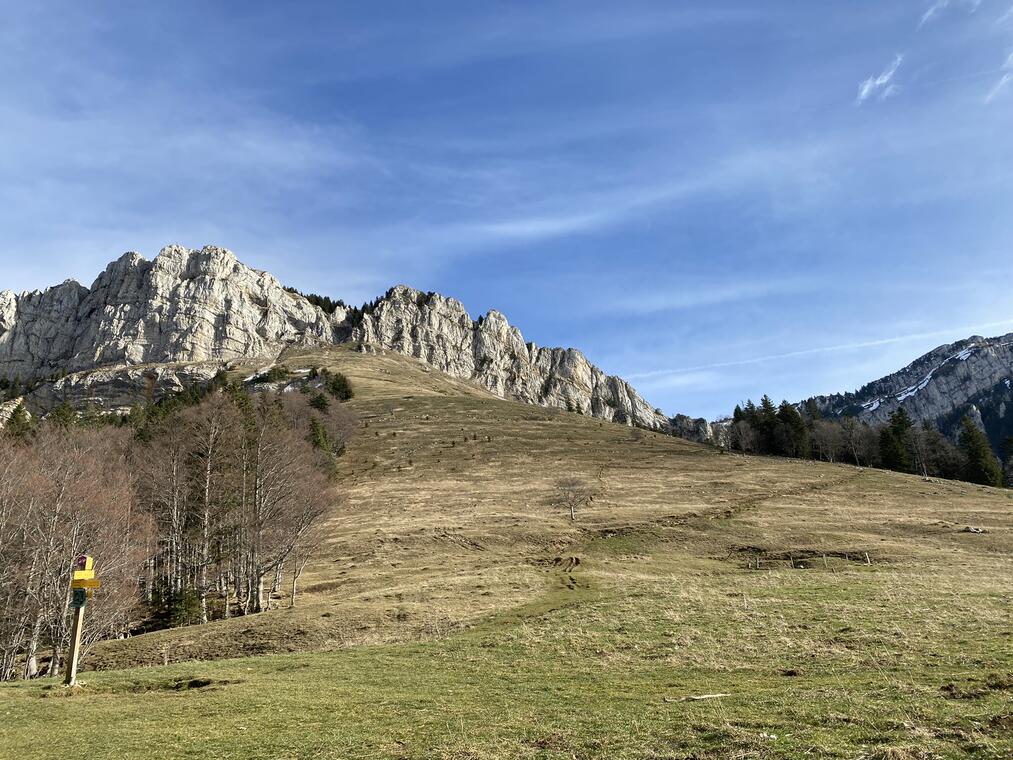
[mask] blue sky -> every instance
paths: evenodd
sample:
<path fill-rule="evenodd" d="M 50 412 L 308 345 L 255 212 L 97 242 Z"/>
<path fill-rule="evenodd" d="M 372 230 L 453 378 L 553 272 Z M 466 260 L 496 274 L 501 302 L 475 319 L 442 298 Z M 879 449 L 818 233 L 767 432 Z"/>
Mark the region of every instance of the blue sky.
<path fill-rule="evenodd" d="M 667 411 L 714 417 L 765 391 L 779 400 L 854 388 L 951 339 L 1013 331 L 1013 0 L 931 0 L 843 2 L 387 2 L 55 3 L 7 3 L 0 33 L 0 288 L 32 289 L 73 277 L 89 284 L 109 260 L 130 249 L 152 257 L 165 243 L 218 244 L 297 287 L 362 303 L 398 281 L 460 298 L 475 315 L 496 307 L 540 345 L 576 346 L 609 371 L 627 376 L 654 403 Z"/>

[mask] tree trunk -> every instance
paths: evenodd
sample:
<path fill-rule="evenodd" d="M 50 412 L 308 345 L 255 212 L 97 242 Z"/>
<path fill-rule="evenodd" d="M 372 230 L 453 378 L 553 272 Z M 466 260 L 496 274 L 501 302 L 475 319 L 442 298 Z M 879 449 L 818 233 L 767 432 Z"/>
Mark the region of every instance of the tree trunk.
<path fill-rule="evenodd" d="M 52 650 L 52 654 L 47 671 L 47 675 L 51 677 L 56 677 L 60 672 L 61 657 L 58 643 L 53 643 Z"/>
<path fill-rule="evenodd" d="M 280 561 L 276 568 L 271 593 L 274 594 L 278 593 L 280 590 L 283 578 L 283 565 Z"/>
<path fill-rule="evenodd" d="M 257 569 L 255 579 L 255 597 L 254 612 L 258 613 L 264 611 L 265 572 Z"/>
<path fill-rule="evenodd" d="M 35 678 L 38 673 L 38 669 L 37 654 L 42 626 L 42 617 L 40 613 L 36 619 L 26 650 L 26 659 L 24 673 L 24 677 L 27 679 Z"/>
<path fill-rule="evenodd" d="M 219 571 L 219 592 L 223 608 L 223 616 L 226 620 L 230 617 L 229 590 L 229 581 L 223 568 Z"/>
<path fill-rule="evenodd" d="M 298 559 L 293 559 L 292 575 L 291 590 L 290 607 L 294 607 L 296 603 L 296 599 L 298 582 L 304 569 L 306 564 L 306 559 L 299 563 Z"/>

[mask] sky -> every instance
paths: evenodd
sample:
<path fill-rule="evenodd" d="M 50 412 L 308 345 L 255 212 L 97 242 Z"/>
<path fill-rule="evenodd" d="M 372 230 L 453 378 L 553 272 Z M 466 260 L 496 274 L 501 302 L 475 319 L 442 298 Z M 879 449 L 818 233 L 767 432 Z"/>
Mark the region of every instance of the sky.
<path fill-rule="evenodd" d="M 361 304 L 399 282 L 459 298 L 475 316 L 497 308 L 538 345 L 577 347 L 606 371 L 622 375 L 665 412 L 715 418 L 766 392 L 779 401 L 854 389 L 953 339 L 1013 332 L 1013 0 L 718 1 L 341 2 L 16 3 L 4 0 L 0 38 L 0 289 L 40 289 L 72 277 L 89 285 L 108 262 L 130 249 L 151 258 L 166 244 L 220 245 L 298 289 Z"/>

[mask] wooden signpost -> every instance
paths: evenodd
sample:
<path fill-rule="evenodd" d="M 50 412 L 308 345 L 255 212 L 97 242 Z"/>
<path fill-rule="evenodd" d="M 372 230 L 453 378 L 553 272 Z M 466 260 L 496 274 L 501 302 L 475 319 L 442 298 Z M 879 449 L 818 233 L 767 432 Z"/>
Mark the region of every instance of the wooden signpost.
<path fill-rule="evenodd" d="M 72 599 L 71 604 L 74 614 L 71 635 L 70 649 L 67 660 L 67 670 L 64 685 L 71 686 L 76 685 L 77 670 L 82 636 L 84 611 L 87 601 L 93 594 L 93 590 L 101 586 L 101 582 L 95 578 L 92 556 L 82 555 L 75 560 L 71 584 Z"/>

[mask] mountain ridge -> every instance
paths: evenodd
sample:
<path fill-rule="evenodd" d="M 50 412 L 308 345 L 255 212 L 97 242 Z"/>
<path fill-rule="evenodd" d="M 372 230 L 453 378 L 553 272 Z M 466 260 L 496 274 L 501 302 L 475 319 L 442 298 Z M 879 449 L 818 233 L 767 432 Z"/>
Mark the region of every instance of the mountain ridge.
<path fill-rule="evenodd" d="M 573 411 L 614 422 L 672 433 L 679 425 L 654 408 L 624 379 L 605 373 L 574 348 L 541 348 L 530 342 L 495 309 L 474 320 L 459 300 L 397 284 L 381 298 L 359 309 L 337 305 L 331 314 L 285 286 L 272 274 L 246 266 L 229 250 L 213 246 L 195 249 L 170 244 L 151 260 L 131 251 L 110 262 L 89 288 L 70 280 L 42 291 L 0 292 L 0 376 L 31 380 L 49 378 L 26 402 L 42 413 L 68 395 L 110 406 L 101 389 L 116 386 L 125 392 L 146 382 L 147 366 L 188 365 L 190 373 L 160 372 L 154 390 L 160 394 L 213 375 L 217 370 L 239 360 L 274 360 L 288 346 L 353 343 L 373 346 L 415 358 L 455 377 L 472 380 L 501 397 Z"/>
<path fill-rule="evenodd" d="M 859 391 L 812 397 L 801 405 L 811 401 L 824 416 L 835 418 L 853 416 L 870 424 L 884 424 L 897 409 L 904 408 L 913 419 L 931 423 L 947 436 L 956 437 L 961 419 L 968 414 L 986 433 L 997 452 L 1006 438 L 1013 432 L 1013 333 L 990 338 L 977 335 L 937 347 L 895 372 L 866 384 Z"/>

